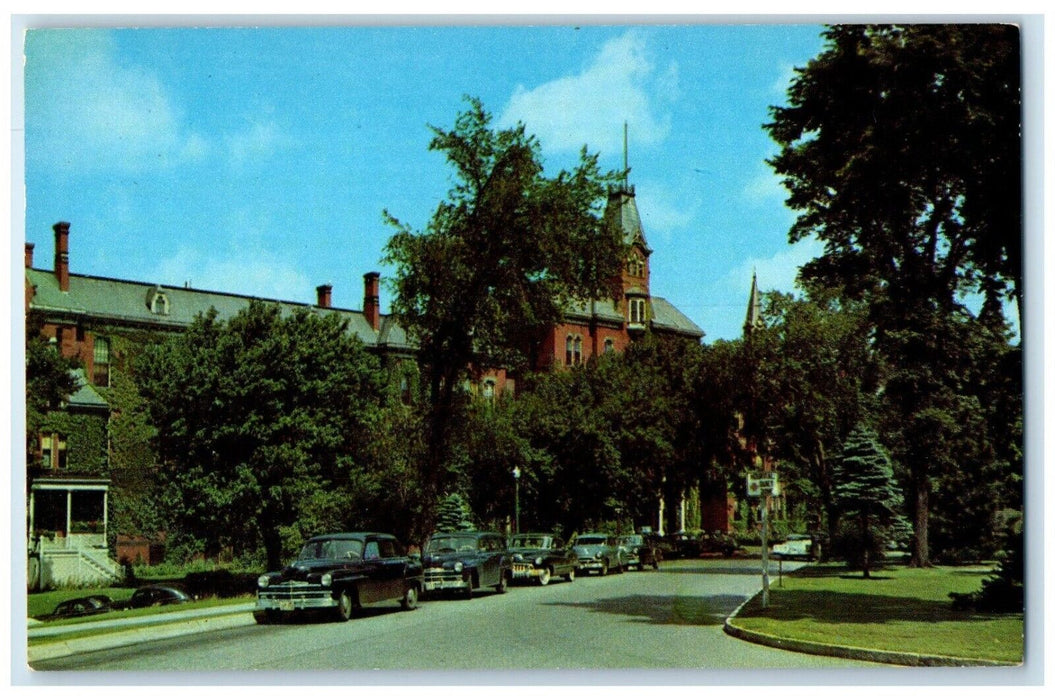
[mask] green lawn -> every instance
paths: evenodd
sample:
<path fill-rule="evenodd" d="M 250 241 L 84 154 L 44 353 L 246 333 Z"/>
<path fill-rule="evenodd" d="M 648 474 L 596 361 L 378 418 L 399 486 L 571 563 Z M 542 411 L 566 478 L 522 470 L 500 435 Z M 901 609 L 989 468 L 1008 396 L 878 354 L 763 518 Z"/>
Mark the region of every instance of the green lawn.
<path fill-rule="evenodd" d="M 96 615 L 42 622 L 41 625 L 67 625 L 85 622 L 126 618 L 192 609 L 239 604 L 253 601 L 256 597 L 248 594 L 243 596 L 222 598 L 212 597 L 177 605 L 113 611 Z M 107 595 L 115 601 L 126 601 L 131 595 L 135 588 L 88 588 L 75 590 L 55 591 L 28 595 L 27 613 L 30 618 L 51 613 L 59 602 L 69 599 L 99 594 Z"/>
<path fill-rule="evenodd" d="M 1023 661 L 1023 615 L 987 614 L 953 610 L 948 594 L 976 591 L 991 571 L 988 567 L 936 567 L 924 569 L 893 567 L 874 572 L 871 579 L 864 579 L 859 571 L 850 571 L 840 565 L 818 565 L 783 576 L 782 587 L 774 575 L 771 580 L 769 608 L 762 609 L 760 595 L 745 606 L 734 623 L 749 630 L 788 638 L 853 647 L 1014 663 Z"/>

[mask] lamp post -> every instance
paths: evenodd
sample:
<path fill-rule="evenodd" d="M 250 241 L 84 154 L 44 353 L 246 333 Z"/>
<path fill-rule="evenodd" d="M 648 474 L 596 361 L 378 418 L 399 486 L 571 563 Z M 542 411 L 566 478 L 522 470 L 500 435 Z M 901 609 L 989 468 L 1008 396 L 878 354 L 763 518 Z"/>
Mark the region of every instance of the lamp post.
<path fill-rule="evenodd" d="M 513 474 L 515 485 L 515 534 L 519 534 L 520 529 L 519 508 L 519 480 L 521 473 L 518 467 L 514 467 L 512 474 Z"/>

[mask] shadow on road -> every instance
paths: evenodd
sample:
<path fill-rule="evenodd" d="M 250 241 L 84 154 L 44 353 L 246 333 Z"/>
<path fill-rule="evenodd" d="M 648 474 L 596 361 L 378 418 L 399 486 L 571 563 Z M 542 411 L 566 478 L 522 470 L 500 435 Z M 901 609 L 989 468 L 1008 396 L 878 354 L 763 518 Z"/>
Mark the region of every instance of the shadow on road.
<path fill-rule="evenodd" d="M 673 566 L 661 564 L 660 572 L 666 574 L 696 574 L 719 575 L 760 575 L 761 567 L 760 562 L 745 562 L 741 564 L 730 563 L 720 566 Z M 776 564 L 771 564 L 770 570 L 774 574 L 777 570 Z"/>
<path fill-rule="evenodd" d="M 549 605 L 577 608 L 594 612 L 633 617 L 635 622 L 663 625 L 693 625 L 710 626 L 721 625 L 729 614 L 746 598 L 742 596 L 726 595 L 689 597 L 683 596 L 633 595 L 579 603 L 561 602 L 545 603 Z"/>

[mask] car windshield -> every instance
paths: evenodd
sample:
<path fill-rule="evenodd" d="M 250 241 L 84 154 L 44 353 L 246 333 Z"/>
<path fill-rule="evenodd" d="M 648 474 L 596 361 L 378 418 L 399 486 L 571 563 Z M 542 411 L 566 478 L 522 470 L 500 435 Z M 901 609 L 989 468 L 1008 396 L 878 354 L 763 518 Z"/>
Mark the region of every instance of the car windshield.
<path fill-rule="evenodd" d="M 539 536 L 520 536 L 512 538 L 511 548 L 526 548 L 548 549 L 550 545 L 550 538 Z"/>
<path fill-rule="evenodd" d="M 597 545 L 606 543 L 606 537 L 602 536 L 581 536 L 576 539 L 576 545 L 582 546 L 583 545 Z"/>
<path fill-rule="evenodd" d="M 643 544 L 643 537 L 638 535 L 633 535 L 631 536 L 627 536 L 623 538 L 623 543 L 631 545 L 639 545 Z"/>
<path fill-rule="evenodd" d="M 363 541 L 354 539 L 320 539 L 309 541 L 302 549 L 298 558 L 302 560 L 313 559 L 357 559 L 362 557 L 363 549 Z"/>
<path fill-rule="evenodd" d="M 436 554 L 440 553 L 459 552 L 469 552 L 476 551 L 478 547 L 477 542 L 477 538 L 472 536 L 463 536 L 445 535 L 431 538 L 426 548 L 426 552 Z"/>

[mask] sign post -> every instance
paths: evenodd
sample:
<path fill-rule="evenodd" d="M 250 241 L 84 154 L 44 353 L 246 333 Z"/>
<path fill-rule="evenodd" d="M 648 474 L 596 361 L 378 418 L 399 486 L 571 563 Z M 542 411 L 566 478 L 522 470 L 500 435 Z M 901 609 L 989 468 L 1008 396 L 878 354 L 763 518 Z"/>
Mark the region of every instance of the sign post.
<path fill-rule="evenodd" d="M 777 473 L 770 473 L 765 476 L 756 479 L 747 474 L 747 496 L 752 497 L 757 497 L 761 499 L 761 530 L 762 560 L 762 607 L 767 608 L 769 604 L 768 543 L 768 500 L 770 496 L 780 496 L 780 490 L 778 477 Z"/>

